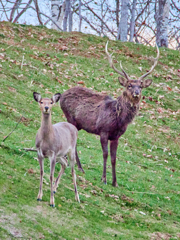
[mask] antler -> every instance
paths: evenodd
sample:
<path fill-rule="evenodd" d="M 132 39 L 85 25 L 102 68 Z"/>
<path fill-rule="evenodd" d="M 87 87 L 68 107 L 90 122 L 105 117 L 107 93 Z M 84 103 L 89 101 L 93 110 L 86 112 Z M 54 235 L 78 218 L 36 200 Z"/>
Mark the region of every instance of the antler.
<path fill-rule="evenodd" d="M 129 76 L 127 74 L 123 69 L 121 63 L 120 61 L 120 66 L 123 72 L 119 71 L 113 64 L 111 55 L 112 57 L 112 55 L 111 53 L 110 55 L 107 49 L 108 44 L 108 40 L 105 47 L 105 51 L 107 55 L 109 63 L 111 68 L 113 69 L 119 74 L 124 77 L 128 80 L 129 80 Z"/>
<path fill-rule="evenodd" d="M 157 56 L 155 60 L 154 59 L 154 64 L 151 68 L 150 71 L 149 71 L 140 77 L 139 80 L 141 80 L 141 81 L 152 72 L 157 64 L 159 56 L 159 49 L 157 45 L 157 42 L 156 44 L 157 52 Z"/>

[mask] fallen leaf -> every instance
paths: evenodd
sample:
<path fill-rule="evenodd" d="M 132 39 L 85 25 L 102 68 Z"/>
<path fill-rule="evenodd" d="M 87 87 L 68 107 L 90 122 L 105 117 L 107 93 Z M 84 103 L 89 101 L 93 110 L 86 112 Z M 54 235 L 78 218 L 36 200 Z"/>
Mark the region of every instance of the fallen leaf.
<path fill-rule="evenodd" d="M 138 212 L 143 215 L 147 215 L 143 212 L 142 211 Z"/>
<path fill-rule="evenodd" d="M 63 82 L 59 80 L 57 81 L 61 84 L 63 84 Z"/>
<path fill-rule="evenodd" d="M 68 47 L 64 46 L 62 46 L 61 45 L 60 50 L 68 50 Z"/>
<path fill-rule="evenodd" d="M 84 81 L 79 81 L 76 83 L 81 84 L 85 84 Z"/>
<path fill-rule="evenodd" d="M 173 91 L 172 90 L 168 85 L 167 88 L 169 91 Z"/>
<path fill-rule="evenodd" d="M 153 101 L 153 98 L 151 97 L 147 98 L 151 101 Z"/>
<path fill-rule="evenodd" d="M 32 169 L 28 169 L 28 173 L 33 174 L 36 172 L 31 168 Z"/>
<path fill-rule="evenodd" d="M 16 89 L 12 87 L 8 87 L 8 90 L 11 92 L 16 92 Z"/>
<path fill-rule="evenodd" d="M 49 91 L 45 91 L 46 94 L 53 94 L 53 93 Z"/>
<path fill-rule="evenodd" d="M 158 108 L 158 111 L 159 113 L 163 113 L 164 112 L 162 108 Z"/>

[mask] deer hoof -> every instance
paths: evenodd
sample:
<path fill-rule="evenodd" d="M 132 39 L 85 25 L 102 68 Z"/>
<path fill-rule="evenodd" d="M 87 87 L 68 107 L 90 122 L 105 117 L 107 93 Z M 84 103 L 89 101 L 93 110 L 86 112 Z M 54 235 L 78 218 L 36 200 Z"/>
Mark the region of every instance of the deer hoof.
<path fill-rule="evenodd" d="M 114 182 L 113 184 L 112 182 L 112 186 L 117 187 L 118 187 L 118 186 L 117 182 Z"/>
<path fill-rule="evenodd" d="M 51 205 L 49 206 L 54 208 L 55 206 L 55 204 L 49 204 Z"/>
<path fill-rule="evenodd" d="M 83 173 L 84 173 L 86 172 L 82 169 L 84 168 L 79 168 L 77 169 Z"/>
<path fill-rule="evenodd" d="M 42 201 L 42 199 L 38 198 L 37 197 L 37 201 Z"/>
<path fill-rule="evenodd" d="M 107 185 L 107 182 L 105 177 L 102 177 L 101 179 L 104 184 Z"/>

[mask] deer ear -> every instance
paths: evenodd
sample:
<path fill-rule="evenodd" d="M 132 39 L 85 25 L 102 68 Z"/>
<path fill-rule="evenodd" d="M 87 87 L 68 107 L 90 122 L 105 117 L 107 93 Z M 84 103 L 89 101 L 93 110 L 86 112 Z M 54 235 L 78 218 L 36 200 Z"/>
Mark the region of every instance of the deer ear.
<path fill-rule="evenodd" d="M 55 94 L 52 98 L 53 102 L 55 103 L 59 101 L 61 95 L 62 94 L 59 93 Z"/>
<path fill-rule="evenodd" d="M 143 80 L 142 85 L 143 88 L 146 88 L 150 86 L 152 82 L 152 80 L 150 79 L 145 79 L 147 80 Z"/>
<path fill-rule="evenodd" d="M 122 77 L 118 77 L 118 79 L 121 85 L 125 87 L 127 86 L 127 80 L 126 79 Z"/>
<path fill-rule="evenodd" d="M 41 95 L 39 93 L 35 92 L 33 92 L 33 94 L 35 101 L 40 102 L 41 98 Z"/>

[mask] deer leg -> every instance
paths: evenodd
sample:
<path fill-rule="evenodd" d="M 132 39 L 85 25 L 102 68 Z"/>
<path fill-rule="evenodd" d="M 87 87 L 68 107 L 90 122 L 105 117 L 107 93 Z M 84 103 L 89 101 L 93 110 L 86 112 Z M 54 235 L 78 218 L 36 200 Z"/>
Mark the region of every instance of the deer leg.
<path fill-rule="evenodd" d="M 50 205 L 51 207 L 55 207 L 54 199 L 53 184 L 54 175 L 55 167 L 56 159 L 57 158 L 54 157 L 50 158 L 50 182 L 51 190 L 50 201 Z"/>
<path fill-rule="evenodd" d="M 56 193 L 57 187 L 58 189 L 59 182 L 61 178 L 62 174 L 63 176 L 64 171 L 67 166 L 67 161 L 64 157 L 60 157 L 61 169 L 59 174 L 55 182 L 54 187 L 53 193 Z"/>
<path fill-rule="evenodd" d="M 111 141 L 110 144 L 110 152 L 111 156 L 112 172 L 112 185 L 116 187 L 118 186 L 116 179 L 116 168 L 115 170 L 116 164 L 116 155 L 118 144 L 118 140 L 113 140 L 115 141 Z"/>
<path fill-rule="evenodd" d="M 38 158 L 40 167 L 40 183 L 39 192 L 37 197 L 37 201 L 42 201 L 43 191 L 42 192 L 43 181 L 44 167 L 44 159 L 40 156 L 38 154 Z"/>
<path fill-rule="evenodd" d="M 69 155 L 70 162 L 71 166 L 71 170 L 73 179 L 74 188 L 75 192 L 75 200 L 79 202 L 80 203 L 79 197 L 77 189 L 76 180 L 76 176 L 74 167 L 75 163 L 75 153 L 72 153 L 70 154 Z"/>
<path fill-rule="evenodd" d="M 75 151 L 76 157 L 76 161 L 78 166 L 78 170 L 84 173 L 85 173 L 81 165 L 78 155 L 77 150 L 77 146 Z"/>
<path fill-rule="evenodd" d="M 101 180 L 106 184 L 107 184 L 106 177 L 106 166 L 108 154 L 108 139 L 107 135 L 103 134 L 101 136 L 100 134 L 100 139 L 103 152 L 103 157 L 104 161 L 103 168 L 103 174 Z"/>

